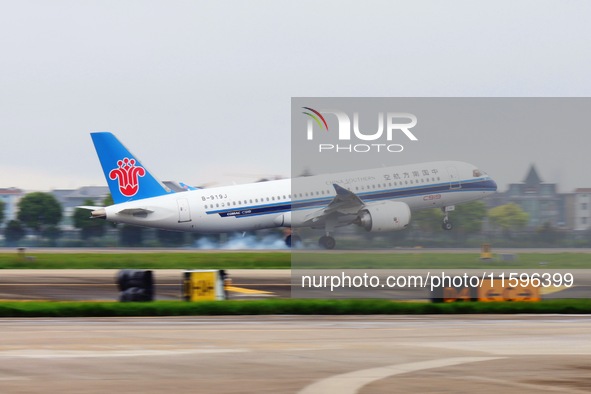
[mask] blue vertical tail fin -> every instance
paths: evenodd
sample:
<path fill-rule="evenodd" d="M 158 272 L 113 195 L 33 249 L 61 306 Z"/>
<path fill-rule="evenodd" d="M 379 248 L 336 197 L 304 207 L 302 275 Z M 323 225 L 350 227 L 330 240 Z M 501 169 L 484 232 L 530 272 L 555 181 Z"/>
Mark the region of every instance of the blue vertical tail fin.
<path fill-rule="evenodd" d="M 170 189 L 167 188 L 150 173 L 143 165 L 138 158 L 131 153 L 112 133 L 106 132 L 93 132 L 91 136 L 114 202 L 117 203 L 154 197 L 170 193 Z"/>

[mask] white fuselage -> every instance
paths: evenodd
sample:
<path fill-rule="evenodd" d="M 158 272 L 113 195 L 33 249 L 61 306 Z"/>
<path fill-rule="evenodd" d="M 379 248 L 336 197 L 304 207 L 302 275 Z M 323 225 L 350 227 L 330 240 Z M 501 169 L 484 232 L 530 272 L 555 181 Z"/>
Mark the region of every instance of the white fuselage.
<path fill-rule="evenodd" d="M 443 161 L 313 176 L 188 191 L 117 204 L 105 208 L 106 219 L 111 221 L 161 229 L 207 233 L 246 231 L 278 227 L 302 227 L 302 215 L 292 215 L 292 212 L 304 213 L 316 211 L 325 207 L 333 200 L 336 194 L 334 183 L 353 192 L 366 204 L 391 200 L 405 203 L 413 210 L 450 206 L 482 198 L 495 192 L 497 187 L 494 181 L 471 164 L 453 161 Z"/>

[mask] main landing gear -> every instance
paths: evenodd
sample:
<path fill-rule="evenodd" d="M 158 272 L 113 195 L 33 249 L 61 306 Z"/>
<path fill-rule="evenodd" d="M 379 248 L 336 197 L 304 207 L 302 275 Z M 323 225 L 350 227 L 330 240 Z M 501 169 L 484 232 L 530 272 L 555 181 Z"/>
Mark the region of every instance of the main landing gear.
<path fill-rule="evenodd" d="M 442 207 L 442 211 L 444 212 L 444 216 L 442 224 L 442 229 L 448 231 L 453 229 L 453 225 L 449 219 L 449 212 L 454 210 L 456 206 L 451 206 L 447 207 Z"/>
<path fill-rule="evenodd" d="M 336 242 L 334 238 L 329 235 L 325 235 L 321 237 L 320 238 L 318 242 L 320 247 L 324 248 L 325 249 L 334 249 Z"/>
<path fill-rule="evenodd" d="M 336 240 L 330 235 L 326 235 L 321 237 L 320 236 L 318 243 L 321 248 L 330 250 L 335 248 L 336 244 Z M 286 235 L 285 242 L 286 246 L 292 248 L 301 246 L 302 241 L 300 237 L 294 234 Z"/>
<path fill-rule="evenodd" d="M 321 248 L 331 250 L 335 248 L 336 244 L 335 239 L 331 235 L 333 229 L 334 231 L 334 227 L 333 223 L 329 223 L 328 226 L 325 226 L 325 235 L 319 238 L 318 244 Z M 302 239 L 296 233 L 289 229 L 284 232 L 285 238 L 285 243 L 287 247 L 294 248 L 301 247 L 302 243 Z"/>
<path fill-rule="evenodd" d="M 333 233 L 336 226 L 336 220 L 334 216 L 329 216 L 325 222 L 324 227 L 325 235 L 319 238 L 318 244 L 322 248 L 330 250 L 334 249 L 336 242 L 334 238 L 330 235 Z"/>

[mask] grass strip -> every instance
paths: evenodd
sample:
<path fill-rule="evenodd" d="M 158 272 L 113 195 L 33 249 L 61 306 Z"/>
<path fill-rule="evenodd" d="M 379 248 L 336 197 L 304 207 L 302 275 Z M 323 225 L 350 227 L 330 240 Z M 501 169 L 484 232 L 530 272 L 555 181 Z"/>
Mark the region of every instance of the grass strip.
<path fill-rule="evenodd" d="M 37 253 L 31 252 L 21 256 L 16 253 L 0 253 L 0 269 L 185 269 L 283 269 L 292 268 L 292 253 L 284 252 L 235 252 L 155 253 Z M 294 268 L 300 269 L 311 268 L 338 269 L 342 268 L 375 269 L 503 269 L 513 268 L 534 269 L 580 269 L 591 268 L 591 253 L 520 253 L 515 255 L 513 261 L 481 261 L 479 253 L 407 253 L 395 251 L 388 253 L 341 252 L 336 251 L 328 253 L 293 253 Z"/>
<path fill-rule="evenodd" d="M 14 253 L 0 253 L 0 269 L 141 269 L 275 269 L 290 268 L 291 261 L 289 253 L 280 253 L 271 252 L 267 253 L 235 252 L 203 253 L 108 253 L 104 254 L 96 253 L 66 253 L 62 254 L 44 253 L 28 253 L 22 257 Z"/>
<path fill-rule="evenodd" d="M 586 299 L 568 300 L 550 300 L 539 302 L 466 302 L 446 303 L 394 302 L 386 300 L 300 300 L 302 299 L 278 300 L 228 301 L 201 302 L 161 301 L 146 303 L 90 302 L 64 302 L 10 301 L 0 302 L 0 317 L 113 317 L 136 316 L 204 316 L 227 315 L 411 315 L 434 314 L 591 314 L 591 300 Z"/>

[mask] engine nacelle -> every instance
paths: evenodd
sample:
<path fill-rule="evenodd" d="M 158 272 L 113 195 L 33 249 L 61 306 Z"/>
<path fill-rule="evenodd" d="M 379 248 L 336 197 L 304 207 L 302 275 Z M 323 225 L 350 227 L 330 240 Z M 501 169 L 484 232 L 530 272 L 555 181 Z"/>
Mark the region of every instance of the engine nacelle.
<path fill-rule="evenodd" d="M 373 203 L 368 205 L 360 212 L 356 223 L 369 232 L 380 232 L 401 230 L 407 227 L 411 219 L 411 211 L 409 207 L 406 203 L 400 202 L 385 201 L 378 203 Z"/>
<path fill-rule="evenodd" d="M 291 216 L 291 212 L 287 212 L 276 216 L 273 223 L 279 227 L 291 227 L 292 223 Z"/>

